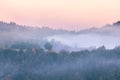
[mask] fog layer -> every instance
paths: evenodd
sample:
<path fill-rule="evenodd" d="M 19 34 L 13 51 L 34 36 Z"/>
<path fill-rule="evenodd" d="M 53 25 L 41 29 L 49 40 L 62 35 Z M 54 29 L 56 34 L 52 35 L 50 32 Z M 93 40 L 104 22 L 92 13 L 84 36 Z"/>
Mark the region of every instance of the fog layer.
<path fill-rule="evenodd" d="M 64 35 L 60 34 L 62 35 L 56 35 L 49 37 L 48 36 L 48 40 L 56 39 L 54 40 L 59 41 L 62 43 L 72 47 L 85 48 L 93 47 L 97 47 L 97 48 L 104 45 L 107 49 L 111 49 L 115 47 L 120 45 L 120 37 L 118 36 L 105 35 L 93 34 L 79 34 L 75 35 L 69 34 L 62 34 Z"/>

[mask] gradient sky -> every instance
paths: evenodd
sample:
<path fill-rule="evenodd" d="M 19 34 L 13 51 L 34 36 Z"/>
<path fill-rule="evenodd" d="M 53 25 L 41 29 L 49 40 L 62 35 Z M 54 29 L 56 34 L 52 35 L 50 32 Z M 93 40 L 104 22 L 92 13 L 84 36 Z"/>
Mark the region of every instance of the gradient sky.
<path fill-rule="evenodd" d="M 0 0 L 0 20 L 8 22 L 13 21 L 19 24 L 25 25 L 40 26 L 46 26 L 54 28 L 72 29 L 82 29 L 91 27 L 96 26 L 94 27 L 99 27 L 108 23 L 110 23 L 120 20 L 120 0 Z"/>

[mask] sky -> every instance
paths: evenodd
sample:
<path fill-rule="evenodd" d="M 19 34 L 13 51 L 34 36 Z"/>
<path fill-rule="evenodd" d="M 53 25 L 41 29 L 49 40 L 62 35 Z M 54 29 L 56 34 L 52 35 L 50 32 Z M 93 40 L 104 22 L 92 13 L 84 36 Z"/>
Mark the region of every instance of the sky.
<path fill-rule="evenodd" d="M 59 28 L 71 30 L 75 30 L 88 28 L 93 27 L 99 27 L 110 23 L 110 24 L 116 21 L 120 20 L 120 0 L 0 0 L 0 21 L 11 22 L 9 21 L 15 22 L 22 25 L 37 26 L 41 26 L 39 27 L 46 26 L 52 28 L 58 29 Z"/>

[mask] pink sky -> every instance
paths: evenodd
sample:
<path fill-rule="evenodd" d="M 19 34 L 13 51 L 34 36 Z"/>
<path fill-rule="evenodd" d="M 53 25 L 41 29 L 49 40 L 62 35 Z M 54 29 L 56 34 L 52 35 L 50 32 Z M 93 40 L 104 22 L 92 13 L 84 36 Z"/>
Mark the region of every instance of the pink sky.
<path fill-rule="evenodd" d="M 94 26 L 99 27 L 104 25 L 108 23 L 112 23 L 118 20 L 120 20 L 120 0 L 0 0 L 0 20 L 8 22 L 13 21 L 19 24 L 37 26 L 46 26 L 54 28 L 70 29 L 82 29 L 89 28 Z"/>

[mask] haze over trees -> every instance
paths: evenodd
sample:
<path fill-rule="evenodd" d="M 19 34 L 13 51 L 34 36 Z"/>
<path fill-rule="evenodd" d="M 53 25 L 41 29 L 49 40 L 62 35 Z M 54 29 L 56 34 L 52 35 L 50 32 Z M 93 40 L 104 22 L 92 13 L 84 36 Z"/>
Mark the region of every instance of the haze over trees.
<path fill-rule="evenodd" d="M 26 26 L 22 26 L 17 24 L 13 22 L 9 23 L 0 22 L 0 80 L 119 80 L 120 78 L 120 47 L 120 33 L 120 21 L 116 22 L 111 25 L 107 25 L 103 27 L 99 28 L 94 28 L 78 31 L 73 31 L 59 30 L 61 29 L 56 30 L 45 27 L 40 28 L 36 27 L 36 28 Z"/>
<path fill-rule="evenodd" d="M 113 49 L 115 47 L 120 45 L 120 36 L 119 38 L 120 26 L 119 28 L 120 24 L 119 21 L 116 22 L 110 25 L 106 25 L 100 28 L 93 28 L 77 31 L 70 31 L 58 29 L 58 30 L 47 28 L 49 27 L 41 27 L 43 28 L 35 27 L 25 26 L 19 25 L 13 22 L 8 23 L 2 22 L 0 22 L 0 47 L 5 47 L 9 48 L 12 44 L 17 43 L 25 42 L 32 43 L 30 42 L 39 44 L 46 43 L 48 41 L 50 41 L 55 40 L 53 41 L 58 43 L 60 44 L 56 46 L 62 45 L 60 46 L 65 47 L 66 45 L 66 49 L 73 50 L 75 50 L 76 51 L 78 47 L 78 50 L 81 49 L 92 47 L 97 47 L 97 48 L 103 45 L 107 48 L 109 49 Z M 54 45 L 53 48 L 56 48 Z M 77 39 L 77 43 L 76 41 Z"/>
<path fill-rule="evenodd" d="M 40 48 L 28 48 L 27 45 L 24 52 L 24 49 L 20 49 L 19 51 L 15 49 L 0 49 L 0 79 L 3 80 L 82 80 L 119 80 L 120 78 L 120 74 L 119 76 L 120 70 L 120 63 L 119 65 L 120 57 L 120 47 L 117 47 L 111 50 L 108 50 L 103 46 L 97 49 L 90 51 L 86 50 L 74 52 L 68 52 L 62 51 L 58 53 L 54 52 L 46 52 L 44 49 Z"/>

